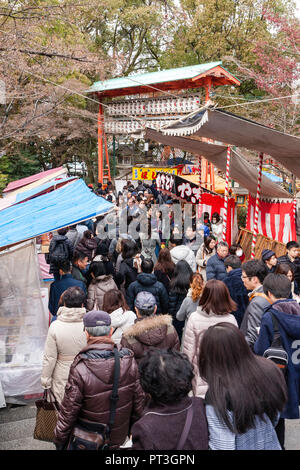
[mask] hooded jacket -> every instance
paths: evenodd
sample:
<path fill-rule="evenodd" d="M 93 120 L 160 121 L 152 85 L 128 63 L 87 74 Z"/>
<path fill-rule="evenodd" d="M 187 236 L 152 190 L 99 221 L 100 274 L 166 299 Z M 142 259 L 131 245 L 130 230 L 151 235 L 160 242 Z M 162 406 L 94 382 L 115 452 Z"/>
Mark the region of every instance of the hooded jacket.
<path fill-rule="evenodd" d="M 86 308 L 68 308 L 63 306 L 58 309 L 57 314 L 57 320 L 51 323 L 49 328 L 44 350 L 43 365 L 41 377 L 41 383 L 43 388 L 51 388 L 58 402 L 61 402 L 64 396 L 65 388 L 68 378 L 70 367 L 74 358 L 82 348 L 86 346 L 86 336 L 83 330 L 83 316 L 86 311 Z"/>
<path fill-rule="evenodd" d="M 121 306 L 110 314 L 111 320 L 111 326 L 113 329 L 112 340 L 117 344 L 119 344 L 121 340 L 124 331 L 128 328 L 134 324 L 137 318 L 134 312 L 129 310 L 125 312 Z"/>
<path fill-rule="evenodd" d="M 87 422 L 109 424 L 110 399 L 112 392 L 115 363 L 113 348 L 113 342 L 107 338 L 93 338 L 93 342 L 81 350 L 72 364 L 63 402 L 62 402 L 55 432 L 56 438 L 54 443 L 62 449 L 68 442 L 73 428 L 79 419 Z M 145 396 L 139 381 L 137 365 L 132 352 L 127 349 L 118 348 L 120 356 L 120 375 L 118 389 L 119 398 L 117 404 L 114 424 L 112 428 L 111 439 L 111 449 L 117 449 L 125 440 L 130 431 L 131 425 L 141 416 L 144 406 Z"/>
<path fill-rule="evenodd" d="M 136 360 L 138 363 L 142 358 L 144 353 L 151 347 L 155 347 L 159 349 L 166 349 L 170 348 L 179 351 L 180 347 L 179 339 L 177 333 L 172 324 L 172 317 L 169 315 L 156 315 L 136 320 L 135 324 L 124 332 L 121 341 L 121 345 L 124 347 L 132 350 Z"/>
<path fill-rule="evenodd" d="M 175 247 L 170 250 L 170 254 L 173 262 L 176 264 L 181 260 L 183 260 L 187 261 L 194 273 L 196 270 L 196 261 L 195 256 L 192 250 L 187 246 L 183 245 L 180 245 Z"/>
<path fill-rule="evenodd" d="M 106 292 L 113 289 L 118 289 L 113 279 L 112 275 L 101 275 L 91 281 L 88 290 L 87 307 L 87 311 L 93 310 L 94 308 L 98 310 L 102 310 L 103 304 L 103 299 Z"/>
<path fill-rule="evenodd" d="M 274 333 L 272 318 L 272 314 L 276 317 L 283 347 L 288 354 L 289 359 L 287 369 L 288 402 L 281 416 L 282 418 L 293 419 L 299 418 L 300 392 L 300 306 L 295 300 L 289 299 L 286 299 L 277 301 L 264 310 L 265 312 L 262 318 L 259 336 L 254 346 L 254 353 L 262 356 L 266 349 L 270 347 L 273 341 Z"/>
<path fill-rule="evenodd" d="M 163 284 L 157 280 L 155 274 L 145 273 L 141 273 L 137 275 L 137 279 L 135 282 L 131 283 L 127 290 L 126 297 L 127 303 L 131 310 L 134 310 L 134 302 L 136 297 L 139 292 L 146 291 L 152 293 L 156 299 L 157 307 L 157 314 L 164 313 L 168 313 L 168 294 Z"/>

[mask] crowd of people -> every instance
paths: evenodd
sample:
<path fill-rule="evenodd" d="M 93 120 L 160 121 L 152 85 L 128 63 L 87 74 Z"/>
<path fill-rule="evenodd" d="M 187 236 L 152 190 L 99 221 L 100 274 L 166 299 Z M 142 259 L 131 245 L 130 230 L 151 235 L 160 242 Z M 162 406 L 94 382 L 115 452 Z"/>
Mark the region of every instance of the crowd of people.
<path fill-rule="evenodd" d="M 218 213 L 204 213 L 199 221 L 193 208 L 190 222 L 182 229 L 174 218 L 175 201 L 157 191 L 154 183 L 150 186 L 140 182 L 135 189 L 129 181 L 118 194 L 110 184 L 105 190 L 99 185 L 96 193 L 115 204 L 115 210 L 104 218 L 61 229 L 52 238 L 47 258 L 54 280 L 50 287 L 49 308 L 52 317 L 45 346 L 41 383 L 43 387 L 51 389 L 61 406 L 55 433 L 56 449 L 101 448 L 101 439 L 89 439 L 90 434 L 99 435 L 109 428 L 109 445 L 112 450 L 127 447 L 140 450 L 265 449 L 284 450 L 285 420 L 299 418 L 300 388 L 300 318 L 300 247 L 295 240 L 286 244 L 286 255 L 277 258 L 273 250 L 265 249 L 260 258 L 246 261 L 241 245 L 222 242 L 222 219 Z M 287 356 L 286 363 L 270 360 L 265 353 L 273 347 L 275 339 Z M 116 222 L 127 221 L 127 232 Z M 110 399 L 116 387 L 118 399 Z M 171 229 L 166 237 L 165 224 Z"/>

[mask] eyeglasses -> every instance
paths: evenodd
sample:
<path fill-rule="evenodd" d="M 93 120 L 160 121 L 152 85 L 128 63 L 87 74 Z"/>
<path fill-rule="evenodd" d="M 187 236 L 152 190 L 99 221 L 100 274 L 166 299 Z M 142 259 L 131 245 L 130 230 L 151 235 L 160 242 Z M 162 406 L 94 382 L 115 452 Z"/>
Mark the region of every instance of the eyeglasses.
<path fill-rule="evenodd" d="M 246 278 L 251 279 L 251 277 L 247 276 L 245 276 L 241 275 L 241 279 L 248 279 Z"/>

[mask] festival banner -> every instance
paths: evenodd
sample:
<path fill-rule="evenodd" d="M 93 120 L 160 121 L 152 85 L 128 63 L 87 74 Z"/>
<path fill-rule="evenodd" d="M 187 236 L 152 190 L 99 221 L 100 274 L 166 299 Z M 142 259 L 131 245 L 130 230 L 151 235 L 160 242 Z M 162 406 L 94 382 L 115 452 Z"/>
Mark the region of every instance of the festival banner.
<path fill-rule="evenodd" d="M 186 181 L 185 179 L 175 175 L 171 175 L 160 173 L 158 173 L 156 180 L 157 189 L 174 196 L 187 203 L 196 204 L 200 203 L 201 209 L 199 213 L 208 212 L 210 219 L 214 212 L 218 212 L 222 218 L 224 214 L 224 199 L 221 195 L 214 194 L 206 190 L 191 182 Z M 227 227 L 226 240 L 230 245 L 232 242 L 232 237 L 234 229 L 235 206 L 235 202 L 234 198 L 229 198 L 228 202 Z"/>
<path fill-rule="evenodd" d="M 162 172 L 177 175 L 177 169 L 175 168 L 167 168 L 145 167 L 133 167 L 132 170 L 132 179 L 135 180 L 155 180 L 158 172 Z"/>
<path fill-rule="evenodd" d="M 258 233 L 259 233 L 267 237 L 285 244 L 292 240 L 296 240 L 296 226 L 293 201 L 292 200 L 288 202 L 270 202 L 260 201 L 260 209 L 258 219 Z M 253 232 L 254 224 L 255 198 L 250 195 L 249 197 L 247 219 L 247 229 Z"/>

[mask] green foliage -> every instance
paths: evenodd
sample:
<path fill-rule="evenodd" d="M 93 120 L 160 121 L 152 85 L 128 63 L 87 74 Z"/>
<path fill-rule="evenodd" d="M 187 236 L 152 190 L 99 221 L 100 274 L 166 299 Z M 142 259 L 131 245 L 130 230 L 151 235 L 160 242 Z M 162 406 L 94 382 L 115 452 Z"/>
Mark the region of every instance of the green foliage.
<path fill-rule="evenodd" d="M 37 159 L 35 155 L 31 154 L 29 149 L 23 149 L 18 152 L 11 155 L 5 155 L 0 158 L 0 191 L 2 192 L 9 182 L 24 178 L 36 173 L 43 171 L 40 161 Z"/>
<path fill-rule="evenodd" d="M 247 210 L 247 208 L 246 207 L 238 206 L 237 211 L 237 217 L 238 227 L 242 228 L 246 228 Z"/>

